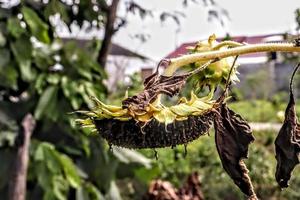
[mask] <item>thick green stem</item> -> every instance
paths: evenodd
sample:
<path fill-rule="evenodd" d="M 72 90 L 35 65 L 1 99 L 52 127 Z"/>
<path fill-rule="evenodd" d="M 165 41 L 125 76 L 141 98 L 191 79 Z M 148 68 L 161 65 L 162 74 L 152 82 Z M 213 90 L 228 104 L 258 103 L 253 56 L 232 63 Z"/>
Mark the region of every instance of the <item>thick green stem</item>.
<path fill-rule="evenodd" d="M 253 53 L 260 52 L 300 52 L 300 47 L 292 43 L 264 43 L 260 44 L 248 44 L 243 46 L 239 46 L 234 48 L 219 50 L 205 52 L 201 53 L 197 53 L 186 55 L 179 57 L 171 59 L 170 58 L 170 63 L 168 67 L 166 69 L 164 74 L 167 76 L 171 76 L 176 70 L 185 65 L 196 62 L 201 61 L 206 61 L 218 58 L 219 59 L 225 58 L 227 57 L 240 55 Z"/>

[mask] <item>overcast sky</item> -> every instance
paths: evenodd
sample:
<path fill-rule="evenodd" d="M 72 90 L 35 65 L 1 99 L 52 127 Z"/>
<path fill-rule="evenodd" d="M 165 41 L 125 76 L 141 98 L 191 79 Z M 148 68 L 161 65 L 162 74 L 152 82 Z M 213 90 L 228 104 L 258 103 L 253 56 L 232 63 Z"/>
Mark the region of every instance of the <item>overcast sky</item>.
<path fill-rule="evenodd" d="M 200 40 L 208 37 L 211 33 L 216 33 L 218 37 L 224 36 L 227 30 L 232 36 L 241 35 L 257 35 L 275 33 L 281 33 L 295 29 L 295 10 L 300 7 L 300 0 L 215 0 L 218 5 L 228 11 L 231 20 L 227 22 L 224 29 L 217 20 L 210 22 L 207 21 L 208 16 L 207 9 L 201 3 L 197 4 L 191 3 L 186 9 L 181 5 L 182 0 L 140 0 L 139 2 L 147 8 L 152 10 L 154 14 L 154 18 L 148 17 L 142 21 L 138 16 L 128 15 L 128 26 L 120 30 L 114 38 L 114 42 L 118 43 L 153 59 L 158 60 L 160 59 L 175 49 L 175 47 L 185 42 L 190 42 Z M 175 21 L 169 20 L 162 24 L 156 15 L 164 10 L 171 11 L 179 11 L 185 14 L 185 18 L 181 18 L 181 26 L 176 25 Z M 137 40 L 130 37 L 138 33 L 143 33 L 151 35 L 147 42 L 142 44 Z M 120 6 L 120 13 L 124 9 Z"/>

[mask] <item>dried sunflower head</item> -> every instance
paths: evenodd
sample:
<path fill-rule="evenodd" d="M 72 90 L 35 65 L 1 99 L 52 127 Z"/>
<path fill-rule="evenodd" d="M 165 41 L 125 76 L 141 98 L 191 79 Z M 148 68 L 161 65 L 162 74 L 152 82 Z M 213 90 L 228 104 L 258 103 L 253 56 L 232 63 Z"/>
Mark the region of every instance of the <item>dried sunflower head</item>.
<path fill-rule="evenodd" d="M 207 98 L 198 98 L 192 91 L 190 100 L 181 99 L 177 105 L 168 107 L 163 105 L 158 101 L 149 104 L 144 111 L 138 110 L 138 112 L 129 108 L 124 108 L 115 106 L 107 105 L 95 98 L 91 98 L 96 106 L 90 111 L 78 111 L 87 117 L 75 120 L 83 127 L 87 127 L 92 128 L 96 131 L 111 144 L 129 148 L 152 148 L 174 146 L 181 144 L 185 144 L 196 139 L 203 134 L 207 133 L 212 123 L 213 115 L 213 108 L 215 101 Z"/>

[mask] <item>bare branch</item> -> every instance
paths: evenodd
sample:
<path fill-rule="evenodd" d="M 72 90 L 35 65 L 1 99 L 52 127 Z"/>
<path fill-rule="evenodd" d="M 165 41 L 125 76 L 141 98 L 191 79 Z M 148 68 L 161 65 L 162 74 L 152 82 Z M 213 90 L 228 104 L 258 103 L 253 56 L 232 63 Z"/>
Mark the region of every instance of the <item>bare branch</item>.
<path fill-rule="evenodd" d="M 27 114 L 24 118 L 22 122 L 23 131 L 22 136 L 22 143 L 18 148 L 16 157 L 15 162 L 13 167 L 13 171 L 10 183 L 9 184 L 9 199 L 12 200 L 25 200 L 26 198 L 26 188 L 27 172 L 29 156 L 29 151 L 30 139 L 32 134 L 35 127 L 35 122 L 33 117 L 31 114 Z"/>
<path fill-rule="evenodd" d="M 115 32 L 114 24 L 116 19 L 117 8 L 119 3 L 119 0 L 113 0 L 111 4 L 107 13 L 107 20 L 105 26 L 105 32 L 100 51 L 98 56 L 98 60 L 99 64 L 103 67 L 105 67 L 105 66 L 107 59 L 111 46 L 112 37 Z"/>

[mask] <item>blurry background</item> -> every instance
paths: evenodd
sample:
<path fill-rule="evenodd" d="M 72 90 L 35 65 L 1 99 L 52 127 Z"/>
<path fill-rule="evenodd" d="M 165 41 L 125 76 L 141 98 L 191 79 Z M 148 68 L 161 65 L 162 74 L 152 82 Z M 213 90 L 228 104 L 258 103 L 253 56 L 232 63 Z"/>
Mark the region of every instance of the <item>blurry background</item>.
<path fill-rule="evenodd" d="M 0 189 L 1 199 L 22 199 L 25 190 L 27 199 L 76 199 L 80 200 L 97 199 L 141 199 L 147 191 L 152 180 L 160 179 L 180 188 L 185 182 L 185 178 L 193 172 L 198 172 L 204 199 L 240 199 L 244 198 L 222 168 L 214 143 L 214 135 L 204 136 L 188 145 L 188 153 L 185 158 L 184 147 L 180 146 L 173 149 L 159 149 L 157 161 L 152 150 L 132 150 L 116 148 L 111 149 L 98 135 L 92 135 L 86 130 L 82 130 L 74 124 L 75 115 L 70 113 L 75 110 L 88 108 L 92 106 L 89 96 L 95 96 L 105 102 L 119 104 L 124 97 L 126 89 L 130 96 L 141 90 L 143 79 L 152 73 L 160 59 L 178 56 L 187 53 L 186 47 L 195 45 L 197 41 L 205 39 L 214 32 L 220 41 L 226 39 L 249 43 L 290 41 L 299 36 L 300 26 L 300 3 L 294 0 L 278 1 L 264 0 L 239 1 L 187 0 L 144 1 L 122 0 L 0 0 Z M 240 81 L 231 90 L 232 100 L 229 106 L 243 116 L 250 122 L 257 140 L 250 147 L 249 158 L 246 162 L 258 196 L 262 199 L 300 199 L 300 174 L 299 167 L 294 171 L 289 188 L 283 191 L 278 189 L 274 176 L 275 168 L 274 143 L 288 99 L 288 84 L 290 75 L 294 66 L 299 60 L 299 54 L 288 53 L 258 53 L 240 57 Z M 300 79 L 295 77 L 295 93 L 299 95 Z M 29 124 L 35 124 L 32 130 L 28 129 Z M 300 102 L 296 107 L 300 114 Z M 25 161 L 27 157 L 29 161 L 28 169 Z M 24 118 L 32 113 L 33 118 Z M 21 183 L 26 182 L 26 189 Z M 16 195 L 18 188 L 21 194 Z"/>

